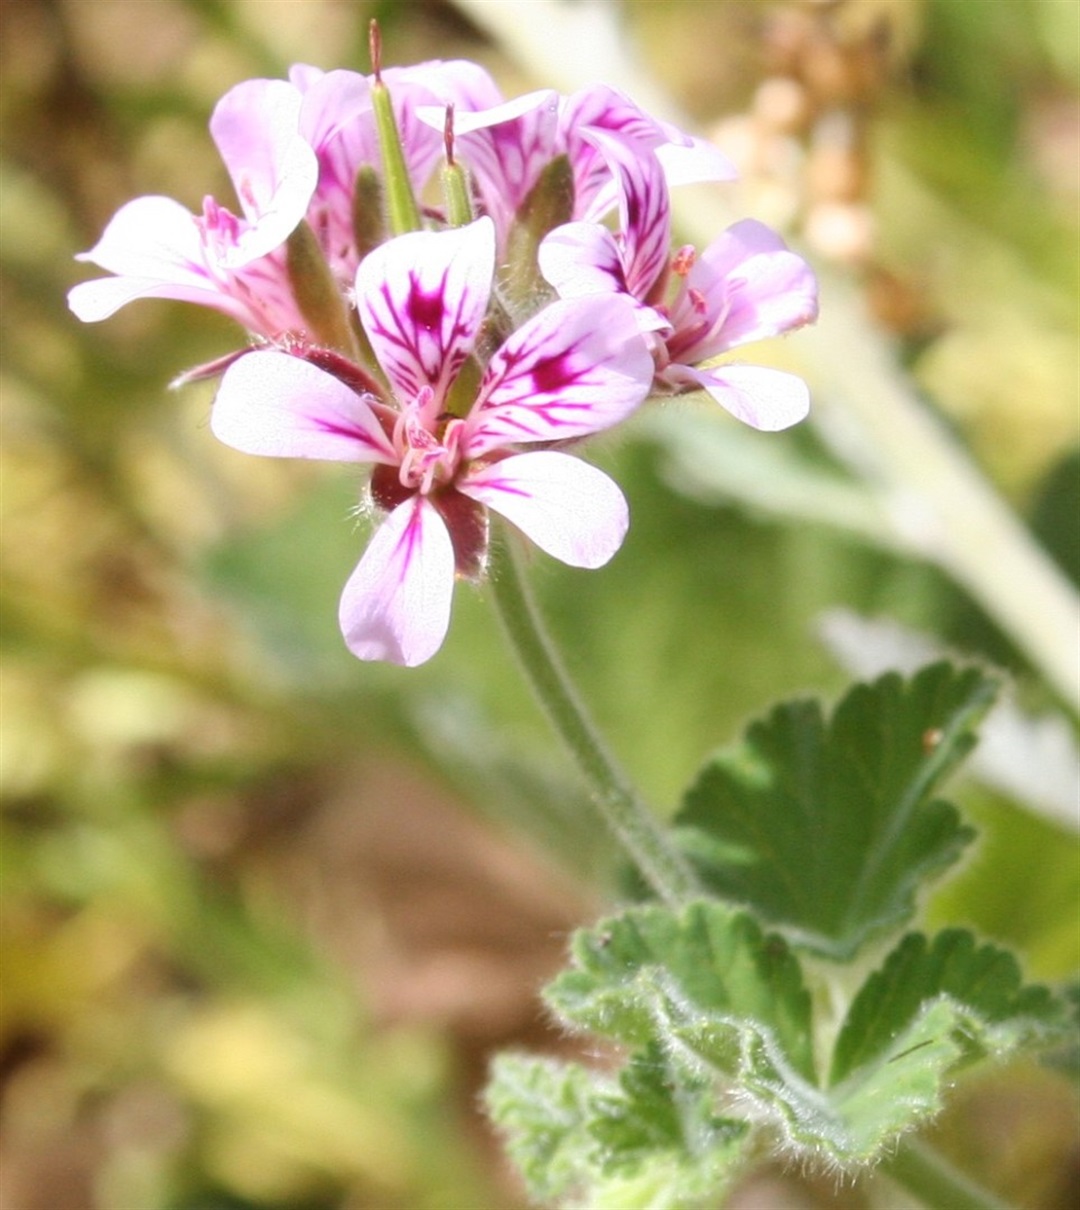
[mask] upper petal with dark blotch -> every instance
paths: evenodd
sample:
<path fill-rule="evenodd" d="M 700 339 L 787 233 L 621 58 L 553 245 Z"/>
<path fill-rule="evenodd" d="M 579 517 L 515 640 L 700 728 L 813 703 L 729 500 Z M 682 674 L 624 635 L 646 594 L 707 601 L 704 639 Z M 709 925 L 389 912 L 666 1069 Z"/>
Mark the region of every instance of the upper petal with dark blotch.
<path fill-rule="evenodd" d="M 439 232 L 419 232 L 402 235 L 377 247 L 361 262 L 356 279 L 357 305 L 360 318 L 378 360 L 402 402 L 412 402 L 424 386 L 431 386 L 439 403 L 473 346 L 490 297 L 495 255 L 495 237 L 491 220 L 485 218 L 458 229 Z"/>
<path fill-rule="evenodd" d="M 521 442 L 567 440 L 605 429 L 627 417 L 647 396 L 653 376 L 653 362 L 638 327 L 632 303 L 622 296 L 597 296 L 553 302 L 512 334 L 492 358 L 480 387 L 477 403 L 467 419 L 468 429 L 464 447 L 471 458 L 499 446 Z"/>

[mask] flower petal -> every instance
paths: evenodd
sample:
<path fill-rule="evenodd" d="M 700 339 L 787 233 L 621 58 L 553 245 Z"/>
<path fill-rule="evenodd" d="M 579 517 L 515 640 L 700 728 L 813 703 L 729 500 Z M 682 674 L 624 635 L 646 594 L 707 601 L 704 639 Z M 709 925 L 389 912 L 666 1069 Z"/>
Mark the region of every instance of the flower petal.
<path fill-rule="evenodd" d="M 269 350 L 251 352 L 231 365 L 225 373 L 213 405 L 210 428 L 221 441 L 243 452 L 269 456 L 309 458 L 348 462 L 396 463 L 395 451 L 366 399 L 331 375 L 296 356 Z"/>
<path fill-rule="evenodd" d="M 299 89 L 284 80 L 247 80 L 233 87 L 219 101 L 210 120 L 211 133 L 229 171 L 241 208 L 250 225 L 240 234 L 235 247 L 223 256 L 222 263 L 236 268 L 281 246 L 303 218 L 318 182 L 318 163 L 315 153 L 298 132 L 302 99 Z"/>
<path fill-rule="evenodd" d="M 472 458 L 508 442 L 567 440 L 605 429 L 627 417 L 648 395 L 653 375 L 653 362 L 636 322 L 634 308 L 627 298 L 614 295 L 555 301 L 514 332 L 492 358 L 480 387 L 478 400 L 466 421 L 468 428 L 463 448 Z"/>
<path fill-rule="evenodd" d="M 589 131 L 582 136 L 598 148 L 618 182 L 620 225 L 624 240 L 622 258 L 627 288 L 633 297 L 644 302 L 667 267 L 671 232 L 671 216 L 667 181 L 659 160 L 648 148 L 636 147 L 602 131 Z"/>
<path fill-rule="evenodd" d="M 805 382 L 793 374 L 770 368 L 736 364 L 726 364 L 710 368 L 695 368 L 674 364 L 663 371 L 662 380 L 672 385 L 697 386 L 705 390 L 717 402 L 738 419 L 754 428 L 765 431 L 782 430 L 802 420 L 808 414 L 810 402 L 809 391 Z"/>
<path fill-rule="evenodd" d="M 414 232 L 397 237 L 376 248 L 362 261 L 356 276 L 357 308 L 377 358 L 402 402 L 411 402 L 426 384 L 433 388 L 439 402 L 473 346 L 490 297 L 495 256 L 495 235 L 492 220 L 484 218 L 464 227 L 441 232 Z"/>
<path fill-rule="evenodd" d="M 229 297 L 224 286 L 212 276 L 207 267 L 197 220 L 184 206 L 172 199 L 160 196 L 144 196 L 126 203 L 110 220 L 96 246 L 75 259 L 92 263 L 118 276 L 79 283 L 68 293 L 69 306 L 79 319 L 89 323 L 107 318 L 129 302 L 141 298 L 160 298 L 195 302 L 218 309 L 247 324 L 251 311 L 240 298 Z"/>
<path fill-rule="evenodd" d="M 96 322 L 109 318 L 118 310 L 130 302 L 142 299 L 155 298 L 196 303 L 222 311 L 242 323 L 249 323 L 246 309 L 237 301 L 213 288 L 207 279 L 202 285 L 190 285 L 154 278 L 121 276 L 95 279 L 77 284 L 68 293 L 68 305 L 78 319 L 84 322 Z"/>
<path fill-rule="evenodd" d="M 555 451 L 538 451 L 512 456 L 470 473 L 458 484 L 460 491 L 503 515 L 548 554 L 572 566 L 595 569 L 608 561 L 621 545 L 628 527 L 628 506 L 619 488 L 605 473 L 579 459 Z"/>
<path fill-rule="evenodd" d="M 702 253 L 690 272 L 686 285 L 703 293 L 709 313 L 723 316 L 721 324 L 696 343 L 696 356 L 685 355 L 687 361 L 700 360 L 751 341 L 772 337 L 807 324 L 817 318 L 818 290 L 815 274 L 802 258 L 788 250 L 780 236 L 762 223 L 746 219 L 730 227 Z"/>
<path fill-rule="evenodd" d="M 447 527 L 433 505 L 423 497 L 414 496 L 400 504 L 382 522 L 342 593 L 338 617 L 347 646 L 359 659 L 387 661 L 412 667 L 426 661 L 439 649 L 448 629 L 454 577 L 454 553 Z"/>
<path fill-rule="evenodd" d="M 694 183 L 732 181 L 738 179 L 738 172 L 734 165 L 717 147 L 705 140 L 692 136 L 688 144 L 666 143 L 655 148 L 655 153 L 662 164 L 669 187 Z"/>
<path fill-rule="evenodd" d="M 562 298 L 586 297 L 590 295 L 627 292 L 619 247 L 612 232 L 597 223 L 573 222 L 558 226 L 543 238 L 538 249 L 538 263 L 542 274 Z"/>
<path fill-rule="evenodd" d="M 168 197 L 151 195 L 136 198 L 122 206 L 109 222 L 96 245 L 88 251 L 76 255 L 76 260 L 92 263 L 114 274 L 198 284 L 208 278 L 203 263 L 201 235 L 195 217 L 180 203 Z"/>

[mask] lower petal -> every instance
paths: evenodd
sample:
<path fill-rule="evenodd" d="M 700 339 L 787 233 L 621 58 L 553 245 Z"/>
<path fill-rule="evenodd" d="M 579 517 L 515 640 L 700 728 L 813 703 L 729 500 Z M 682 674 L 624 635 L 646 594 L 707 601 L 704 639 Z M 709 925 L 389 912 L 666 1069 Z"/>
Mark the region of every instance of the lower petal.
<path fill-rule="evenodd" d="M 787 428 L 804 419 L 809 411 L 809 391 L 805 382 L 795 375 L 771 368 L 743 365 L 727 364 L 708 369 L 672 364 L 663 373 L 663 381 L 669 385 L 685 389 L 696 387 L 703 389 L 718 403 L 738 419 L 754 428 L 765 431 L 777 431 Z"/>
<path fill-rule="evenodd" d="M 512 456 L 472 473 L 457 486 L 459 491 L 503 515 L 544 551 L 568 565 L 593 569 L 606 563 L 620 547 L 628 527 L 628 507 L 619 487 L 602 471 L 570 455 L 552 451 L 539 451 Z"/>
<path fill-rule="evenodd" d="M 399 505 L 381 524 L 344 589 L 340 603 L 339 620 L 347 646 L 361 660 L 383 660 L 405 666 L 421 665 L 439 650 L 448 628 L 454 577 L 454 553 L 448 530 L 435 508 L 422 497 L 415 496 Z"/>

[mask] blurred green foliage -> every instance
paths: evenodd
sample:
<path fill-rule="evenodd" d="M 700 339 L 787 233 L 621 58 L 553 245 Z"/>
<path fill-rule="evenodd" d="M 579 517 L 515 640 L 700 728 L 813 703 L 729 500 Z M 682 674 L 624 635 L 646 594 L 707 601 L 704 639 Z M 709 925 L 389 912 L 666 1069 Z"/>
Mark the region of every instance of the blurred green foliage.
<path fill-rule="evenodd" d="M 357 664 L 341 646 L 336 599 L 363 543 L 352 472 L 249 460 L 215 444 L 207 428 L 209 389 L 166 390 L 176 373 L 236 346 L 226 320 L 172 303 L 139 304 L 103 325 L 81 326 L 66 312 L 64 292 L 83 272 L 73 262 L 121 203 L 139 193 L 169 193 L 189 205 L 228 190 L 205 128 L 211 105 L 233 82 L 302 61 L 366 69 L 366 18 L 380 17 L 388 63 L 459 55 L 481 59 L 513 93 L 534 85 L 449 4 L 164 0 L 160 3 L 14 0 L 4 6 L 0 93 L 4 137 L 0 317 L 3 327 L 3 998 L 0 1028 L 5 1188 L 14 1210 L 409 1210 L 516 1205 L 473 1102 L 490 1050 L 509 1041 L 564 1045 L 540 1026 L 535 988 L 558 967 L 566 929 L 595 912 L 597 887 L 611 886 L 613 857 L 507 657 L 481 592 L 459 592 L 448 646 L 428 668 L 412 671 Z M 1076 429 L 1077 105 L 1076 7 L 1070 3 L 865 2 L 897 25 L 901 58 L 874 125 L 880 253 L 893 274 L 908 275 L 933 323 L 906 345 L 915 373 L 1021 510 L 1030 511 L 1074 578 Z M 891 617 L 967 649 L 1010 661 L 1025 687 L 1023 663 L 942 574 L 817 519 L 697 495 L 672 478 L 668 447 L 646 426 L 594 451 L 626 487 L 634 518 L 629 542 L 609 569 L 588 575 L 537 559 L 537 586 L 588 700 L 633 774 L 664 811 L 703 757 L 781 693 L 838 690 L 845 678 L 815 638 L 815 620 L 831 605 Z M 987 839 L 931 911 L 1024 947 L 1036 976 L 1056 979 L 1075 964 L 1078 881 L 1073 840 L 1009 800 L 971 798 Z M 627 4 L 654 69 L 708 121 L 743 104 L 759 72 L 760 14 L 785 5 Z M 780 460 L 842 476 L 810 430 L 772 437 Z"/>

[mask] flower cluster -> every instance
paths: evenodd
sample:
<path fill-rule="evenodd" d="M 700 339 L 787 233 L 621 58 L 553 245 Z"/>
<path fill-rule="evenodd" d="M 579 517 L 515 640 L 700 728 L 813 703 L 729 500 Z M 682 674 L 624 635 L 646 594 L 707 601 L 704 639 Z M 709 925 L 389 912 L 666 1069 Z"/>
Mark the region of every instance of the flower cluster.
<path fill-rule="evenodd" d="M 650 395 L 704 389 L 733 414 L 760 429 L 781 429 L 805 416 L 809 401 L 802 381 L 775 370 L 734 364 L 702 365 L 740 344 L 796 328 L 816 315 L 816 283 L 807 265 L 760 223 L 739 222 L 701 253 L 671 248 L 670 185 L 731 178 L 733 171 L 717 150 L 647 115 L 623 94 L 598 85 L 567 96 L 544 90 L 507 102 L 483 68 L 459 60 L 363 74 L 295 66 L 286 80 L 249 80 L 231 89 L 216 106 L 209 126 L 235 188 L 239 214 L 208 196 L 199 215 L 164 197 L 141 197 L 119 209 L 95 247 L 81 256 L 113 275 L 75 285 L 68 300 L 78 318 L 95 322 L 137 298 L 178 299 L 218 309 L 243 325 L 251 341 L 187 378 L 222 373 L 211 424 L 221 441 L 248 453 L 369 463 L 368 499 L 383 518 L 341 598 L 340 621 L 347 644 L 358 657 L 416 665 L 436 653 L 447 631 L 454 579 L 481 577 L 487 556 L 489 509 L 501 515 L 543 550 L 574 567 L 600 567 L 619 549 L 628 524 L 626 501 L 609 477 L 566 451 L 581 439 L 621 422 Z"/>

